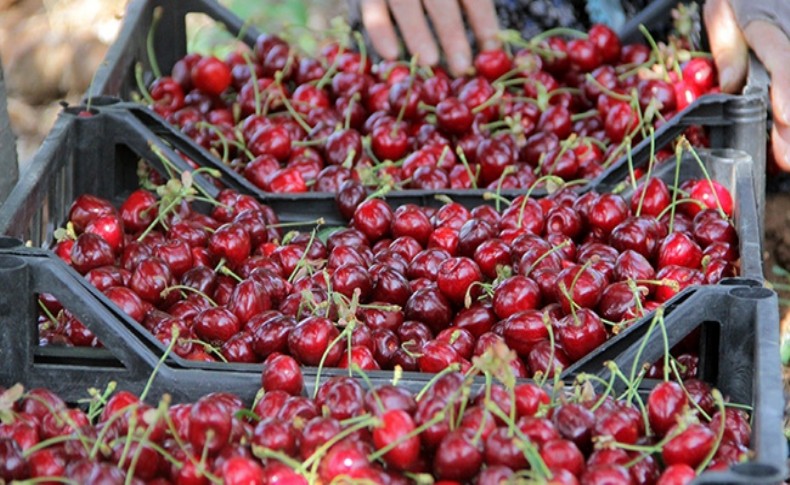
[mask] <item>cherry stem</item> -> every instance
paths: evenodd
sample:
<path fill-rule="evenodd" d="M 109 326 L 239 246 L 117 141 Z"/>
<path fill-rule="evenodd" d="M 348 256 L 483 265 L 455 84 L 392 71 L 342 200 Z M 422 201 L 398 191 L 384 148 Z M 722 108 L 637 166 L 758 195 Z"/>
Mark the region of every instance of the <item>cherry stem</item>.
<path fill-rule="evenodd" d="M 155 78 L 161 78 L 162 74 L 157 61 L 156 51 L 154 44 L 155 32 L 162 16 L 163 11 L 163 7 L 158 6 L 154 8 L 150 27 L 146 39 L 146 47 L 148 59 L 150 64 L 151 70 Z"/>
<path fill-rule="evenodd" d="M 261 95 L 258 83 L 257 76 L 252 58 L 248 52 L 244 52 L 242 56 L 247 66 L 250 73 L 250 81 L 252 82 L 252 86 L 254 99 L 255 115 L 261 115 Z"/>
<path fill-rule="evenodd" d="M 110 395 L 112 395 L 117 387 L 117 381 L 110 381 L 107 386 L 104 392 L 100 393 L 96 388 L 89 388 L 88 392 L 90 396 L 88 414 L 89 421 L 93 422 L 101 412 L 102 408 L 106 405 Z"/>
<path fill-rule="evenodd" d="M 502 188 L 505 178 L 509 175 L 513 174 L 516 170 L 514 166 L 508 164 L 502 172 L 497 183 L 496 193 L 497 197 L 495 199 L 495 208 L 497 212 L 501 212 L 501 208 L 500 205 L 503 198 L 501 195 Z"/>
<path fill-rule="evenodd" d="M 22 452 L 22 456 L 26 459 L 36 452 L 50 447 L 54 445 L 76 441 L 80 439 L 76 436 L 69 434 L 67 435 L 62 435 L 53 437 L 39 442 Z M 98 440 L 94 444 L 99 445 Z"/>
<path fill-rule="evenodd" d="M 185 443 L 181 439 L 177 429 L 169 414 L 170 413 L 165 413 L 164 419 L 170 433 L 180 450 L 184 452 L 184 454 L 195 467 L 199 474 L 201 474 L 207 478 L 213 483 L 218 484 L 222 482 L 218 478 L 206 469 L 204 464 L 197 461 L 194 456 L 192 451 L 186 447 Z M 180 465 L 183 466 L 182 462 Z M 103 428 L 103 430 L 108 428 Z"/>
<path fill-rule="evenodd" d="M 656 311 L 656 312 L 642 340 L 635 356 L 630 375 L 630 383 L 635 381 L 638 370 L 641 365 L 639 362 L 646 347 L 648 339 L 663 316 L 664 309 L 660 306 Z M 635 285 L 632 291 L 638 291 Z M 634 292 L 634 296 L 638 301 L 638 296 Z"/>
<path fill-rule="evenodd" d="M 501 419 L 508 425 L 509 430 L 515 434 L 519 441 L 519 448 L 522 452 L 529 463 L 531 469 L 538 473 L 541 478 L 546 478 L 552 475 L 549 469 L 542 458 L 538 450 L 529 438 L 521 431 L 513 420 L 493 402 L 488 401 L 484 404 L 487 410 Z"/>
<path fill-rule="evenodd" d="M 477 114 L 491 106 L 497 103 L 501 98 L 504 93 L 504 89 L 500 86 L 489 98 L 471 110 L 472 114 Z"/>
<path fill-rule="evenodd" d="M 580 39 L 588 39 L 588 33 L 576 29 L 561 27 L 557 27 L 545 31 L 529 39 L 529 43 L 535 44 L 539 43 L 551 37 L 558 36 L 565 36 Z"/>
<path fill-rule="evenodd" d="M 155 428 L 156 424 L 160 421 L 167 412 L 170 399 L 169 395 L 164 395 L 154 414 L 155 418 L 154 423 L 149 423 L 145 431 L 139 441 L 142 445 L 150 442 L 150 437 Z M 125 485 L 130 485 L 134 477 L 134 471 L 138 463 L 143 450 L 143 446 L 138 445 L 135 450 L 128 468 L 125 483 Z M 132 442 L 132 433 L 127 434 L 127 440 L 121 457 L 118 462 L 118 467 L 121 469 L 128 455 L 129 448 Z"/>
<path fill-rule="evenodd" d="M 553 247 L 549 250 L 540 255 L 529 267 L 526 272 L 522 273 L 526 276 L 529 276 L 534 269 L 536 268 L 538 264 L 551 255 L 556 253 L 562 250 L 570 244 L 570 240 L 566 240 L 561 243 Z"/>
<path fill-rule="evenodd" d="M 575 114 L 571 116 L 571 121 L 574 122 L 586 119 L 595 117 L 599 114 L 597 109 L 592 109 L 585 112 Z"/>
<path fill-rule="evenodd" d="M 326 70 L 323 76 L 317 81 L 316 86 L 318 89 L 322 89 L 326 84 L 330 82 L 333 77 L 337 72 L 338 64 L 341 56 L 338 53 L 334 58 L 332 63 Z"/>
<path fill-rule="evenodd" d="M 135 414 L 140 407 L 143 401 L 132 403 L 117 411 L 108 418 L 105 422 L 97 437 L 93 447 L 89 451 L 89 459 L 95 459 L 97 454 L 100 450 L 104 442 L 104 438 L 111 428 L 111 425 L 123 417 L 128 412 Z M 133 431 L 130 424 L 130 433 Z"/>
<path fill-rule="evenodd" d="M 312 128 L 293 107 L 287 97 L 283 92 L 278 90 L 278 92 L 284 105 L 286 109 L 292 117 L 307 134 L 312 130 Z"/>
<path fill-rule="evenodd" d="M 604 94 L 614 99 L 625 102 L 630 102 L 633 97 L 613 91 L 598 81 L 595 77 L 588 73 L 585 77 L 586 80 L 591 83 L 595 86 Z"/>
<path fill-rule="evenodd" d="M 359 430 L 367 428 L 379 420 L 369 414 L 363 415 L 368 418 L 359 422 L 342 430 L 318 448 L 303 462 L 294 467 L 295 470 L 305 470 L 310 467 L 310 475 L 315 476 L 318 466 L 321 462 L 320 458 L 328 452 L 331 447 Z"/>
<path fill-rule="evenodd" d="M 348 130 L 350 126 L 351 119 L 353 112 L 354 103 L 358 102 L 360 96 L 359 93 L 354 93 L 350 99 L 348 105 L 346 109 L 346 115 L 344 121 L 344 130 Z"/>
<path fill-rule="evenodd" d="M 396 134 L 404 117 L 406 109 L 409 103 L 409 99 L 415 82 L 418 56 L 415 54 L 411 59 L 409 65 L 409 79 L 406 93 L 401 107 L 399 111 L 390 133 L 391 138 Z"/>
<path fill-rule="evenodd" d="M 545 374 L 539 377 L 537 372 L 533 377 L 539 387 L 543 387 L 546 383 L 551 373 L 556 378 L 558 374 L 555 368 L 554 363 L 556 355 L 556 343 L 553 326 L 551 324 L 548 314 L 544 313 L 543 318 L 543 323 L 547 330 L 551 349 Z M 552 396 L 552 401 L 553 403 L 554 396 Z"/>
<path fill-rule="evenodd" d="M 143 78 L 143 70 L 142 65 L 138 62 L 135 66 L 135 79 L 139 90 L 141 95 L 148 105 L 152 106 L 156 104 L 150 93 L 146 87 Z"/>
<path fill-rule="evenodd" d="M 599 408 L 604 402 L 607 396 L 611 394 L 617 375 L 613 372 L 611 372 L 609 381 L 606 380 L 596 375 L 590 374 L 580 374 L 576 380 L 582 383 L 590 381 L 594 381 L 604 385 L 605 389 L 599 398 L 590 409 L 593 412 Z"/>
<path fill-rule="evenodd" d="M 298 474 L 304 476 L 304 464 L 300 464 L 297 460 L 282 452 L 265 447 L 253 445 L 252 448 L 253 455 L 260 459 L 272 458 L 284 464 L 293 470 Z"/>
<path fill-rule="evenodd" d="M 299 270 L 305 265 L 307 260 L 307 256 L 315 240 L 316 234 L 318 226 L 311 231 L 311 235 L 305 248 L 302 254 L 296 264 L 293 271 L 289 276 L 287 281 L 291 284 L 294 280 Z"/>
<path fill-rule="evenodd" d="M 729 219 L 722 206 L 717 193 L 713 188 L 713 181 L 704 163 L 695 149 L 690 143 L 687 138 L 683 137 L 680 142 L 685 145 L 699 166 L 704 176 L 710 187 L 718 208 L 721 217 L 725 219 Z"/>
<path fill-rule="evenodd" d="M 639 27 L 640 32 L 642 33 L 651 47 L 651 49 L 656 55 L 657 64 L 660 65 L 663 72 L 664 81 L 669 82 L 670 80 L 668 71 L 666 67 L 665 59 L 657 44 L 655 40 L 646 27 L 642 24 L 640 24 Z"/>
<path fill-rule="evenodd" d="M 309 221 L 300 221 L 284 222 L 273 224 L 267 224 L 265 228 L 279 228 L 300 227 L 304 226 L 313 225 L 319 226 L 324 225 L 327 221 L 322 217 Z"/>
<path fill-rule="evenodd" d="M 643 188 L 638 204 L 637 210 L 635 216 L 640 217 L 647 191 L 648 183 L 651 177 L 654 164 L 655 152 L 655 130 L 651 125 L 649 129 L 650 151 L 648 167 L 644 180 Z"/>
<path fill-rule="evenodd" d="M 219 139 L 222 145 L 223 151 L 221 161 L 226 164 L 228 163 L 229 153 L 229 143 L 227 137 L 215 126 L 210 123 L 205 121 L 197 122 L 197 128 L 205 128 L 209 130 L 216 135 Z"/>
<path fill-rule="evenodd" d="M 618 442 L 610 442 L 605 445 L 610 448 L 617 448 L 629 451 L 639 452 L 643 455 L 632 460 L 634 464 L 637 463 L 649 455 L 659 452 L 670 441 L 678 436 L 688 427 L 687 423 L 680 421 L 677 426 L 673 428 L 672 432 L 667 433 L 659 442 L 654 445 L 644 445 L 630 444 Z M 633 465 L 630 461 L 626 466 L 626 468 Z"/>
<path fill-rule="evenodd" d="M 355 363 L 349 360 L 349 369 L 353 372 L 357 373 L 362 379 L 365 382 L 374 398 L 375 401 L 378 408 L 382 413 L 387 412 L 383 402 L 380 397 L 374 385 L 365 371 Z"/>
<path fill-rule="evenodd" d="M 672 203 L 675 204 L 692 203 L 697 205 L 704 210 L 707 206 L 702 202 L 696 199 L 690 198 L 681 198 Z M 657 218 L 658 219 L 666 215 L 667 211 L 672 211 L 670 222 L 670 225 L 668 230 L 670 235 L 672 233 L 674 218 L 674 204 L 672 207 L 668 207 L 663 210 L 662 211 Z"/>
<path fill-rule="evenodd" d="M 342 340 L 348 336 L 355 326 L 355 323 L 349 323 L 337 337 L 330 342 L 323 354 L 320 360 L 316 374 L 314 390 L 313 395 L 313 399 L 315 399 L 317 395 L 320 383 L 321 374 L 329 352 Z"/>
<path fill-rule="evenodd" d="M 428 390 L 441 378 L 445 375 L 450 373 L 459 371 L 461 366 L 457 363 L 452 363 L 447 367 L 434 375 L 431 378 L 418 393 L 415 397 L 415 401 L 419 402 Z"/>
<path fill-rule="evenodd" d="M 367 66 L 368 61 L 367 48 L 366 44 L 360 32 L 354 30 L 353 35 L 358 47 L 360 53 L 361 61 L 359 67 L 358 73 L 363 74 Z"/>
<path fill-rule="evenodd" d="M 46 316 L 48 320 L 52 323 L 54 328 L 58 328 L 59 324 L 56 318 L 52 314 L 43 302 L 39 299 L 37 299 L 37 301 L 38 305 L 43 312 Z"/>
<path fill-rule="evenodd" d="M 479 165 L 477 168 L 477 173 L 473 173 L 467 158 L 464 152 L 460 146 L 456 146 L 456 153 L 461 162 L 469 176 L 471 185 L 473 189 L 477 189 L 477 179 L 479 171 Z"/>
<path fill-rule="evenodd" d="M 368 455 L 368 461 L 372 462 L 381 458 L 401 444 L 413 437 L 418 436 L 426 430 L 447 418 L 445 408 L 436 412 L 429 420 L 405 434 L 401 436 L 396 440 L 387 444 L 387 445 Z"/>
<path fill-rule="evenodd" d="M 722 442 L 724 431 L 726 427 L 726 411 L 723 398 L 720 391 L 717 389 L 712 389 L 711 393 L 714 401 L 718 409 L 720 422 L 718 427 L 714 446 L 713 446 L 704 460 L 700 463 L 695 471 L 698 476 L 703 471 L 704 471 L 716 455 Z"/>
<path fill-rule="evenodd" d="M 173 350 L 177 341 L 179 335 L 179 331 L 178 327 L 174 325 L 171 331 L 171 341 L 158 361 L 149 377 L 143 390 L 139 395 L 139 399 L 142 403 L 144 401 L 154 382 L 155 378 L 164 362 Z"/>
<path fill-rule="evenodd" d="M 507 45 L 515 45 L 526 49 L 541 56 L 543 58 L 551 59 L 552 60 L 556 58 L 564 58 L 568 55 L 562 51 L 541 47 L 535 43 L 523 39 L 518 31 L 512 30 L 499 31 L 498 37 Z"/>
<path fill-rule="evenodd" d="M 30 478 L 25 480 L 20 481 L 14 480 L 13 483 L 17 485 L 36 485 L 42 483 L 52 483 L 52 482 L 65 484 L 72 485 L 80 485 L 80 482 L 70 479 L 64 477 L 52 476 L 45 476 L 41 477 Z"/>
<path fill-rule="evenodd" d="M 196 339 L 183 339 L 182 341 L 186 343 L 190 343 L 200 345 L 206 352 L 214 355 L 220 360 L 224 363 L 229 363 L 227 359 L 221 352 L 219 348 L 209 343 L 202 340 Z"/>
<path fill-rule="evenodd" d="M 179 290 L 191 292 L 196 294 L 204 298 L 213 307 L 217 307 L 218 305 L 213 299 L 203 292 L 195 288 L 189 286 L 183 285 L 174 285 L 164 289 L 160 294 L 161 297 L 164 298 L 172 291 Z"/>
<path fill-rule="evenodd" d="M 493 85 L 497 85 L 501 84 L 505 82 L 511 78 L 520 74 L 522 70 L 520 66 L 516 66 L 503 74 L 490 83 Z"/>
<path fill-rule="evenodd" d="M 673 357 L 670 361 L 670 365 L 673 373 L 677 382 L 683 391 L 687 399 L 706 421 L 711 421 L 711 417 L 702 409 L 698 402 L 694 400 L 684 384 L 682 377 L 679 370 L 677 366 L 677 362 Z"/>

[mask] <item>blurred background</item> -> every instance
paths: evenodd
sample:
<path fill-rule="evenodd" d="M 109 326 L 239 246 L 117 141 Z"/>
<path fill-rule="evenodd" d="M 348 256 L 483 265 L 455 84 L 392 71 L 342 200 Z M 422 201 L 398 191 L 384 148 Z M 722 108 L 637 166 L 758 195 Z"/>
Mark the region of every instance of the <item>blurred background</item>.
<path fill-rule="evenodd" d="M 8 96 L 8 108 L 12 130 L 17 138 L 17 149 L 21 166 L 31 158 L 52 126 L 63 101 L 72 104 L 78 103 L 88 88 L 94 73 L 119 31 L 128 0 L 0 0 L 0 59 L 3 65 Z M 346 14 L 346 2 L 342 0 L 219 0 L 227 7 L 262 31 L 287 33 L 289 39 L 308 52 L 316 49 L 315 33 L 327 30 L 332 19 Z M 205 53 L 227 53 L 228 34 L 200 16 L 195 16 L 189 20 L 190 50 Z"/>

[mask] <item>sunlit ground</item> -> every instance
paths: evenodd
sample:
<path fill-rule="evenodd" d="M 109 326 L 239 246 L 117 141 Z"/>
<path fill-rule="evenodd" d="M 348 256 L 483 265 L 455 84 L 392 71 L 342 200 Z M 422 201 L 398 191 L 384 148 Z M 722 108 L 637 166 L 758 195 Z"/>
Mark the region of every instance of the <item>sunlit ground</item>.
<path fill-rule="evenodd" d="M 120 30 L 128 0 L 0 0 L 0 59 L 3 63 L 9 98 L 9 112 L 12 128 L 18 139 L 17 146 L 20 159 L 23 165 L 37 150 L 61 108 L 59 102 L 78 103 L 88 88 L 95 71 Z M 263 31 L 287 33 L 298 46 L 308 50 L 315 46 L 315 32 L 326 31 L 332 17 L 343 14 L 344 0 L 220 0 L 225 5 Z M 215 51 L 222 53 L 222 45 L 228 36 L 210 22 L 196 18 L 190 20 L 190 47 L 203 53 Z"/>

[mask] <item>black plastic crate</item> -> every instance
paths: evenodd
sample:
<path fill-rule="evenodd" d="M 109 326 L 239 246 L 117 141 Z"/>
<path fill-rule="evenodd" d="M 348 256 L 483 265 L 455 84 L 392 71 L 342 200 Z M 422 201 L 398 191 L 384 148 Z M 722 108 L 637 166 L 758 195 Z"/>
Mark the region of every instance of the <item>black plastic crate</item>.
<path fill-rule="evenodd" d="M 28 171 L 12 193 L 8 203 L 0 211 L 0 232 L 17 240 L 7 239 L 5 244 L 16 253 L 28 254 L 19 245 L 19 239 L 38 247 L 48 247 L 53 241 L 53 231 L 65 224 L 71 202 L 81 193 L 88 193 L 116 201 L 138 187 L 137 168 L 139 159 L 145 159 L 156 165 L 158 160 L 151 152 L 151 145 L 159 146 L 174 162 L 184 162 L 173 149 L 176 140 L 160 140 L 127 111 L 110 108 L 95 108 L 92 117 L 78 116 L 82 108 L 73 108 L 65 111 Z M 759 240 L 756 229 L 756 215 L 748 156 L 731 150 L 702 152 L 701 156 L 706 162 L 711 175 L 731 191 L 736 202 L 734 218 L 740 241 L 740 277 L 728 280 L 729 284 L 748 286 L 762 282 L 762 267 Z M 285 219 L 324 216 L 327 220 L 341 222 L 332 197 L 314 195 L 315 199 L 296 197 L 269 197 L 262 201 L 272 206 Z M 164 349 L 160 343 L 124 315 L 119 315 L 113 304 L 63 263 L 47 252 L 33 253 L 41 264 L 47 260 L 85 285 L 88 293 L 78 298 L 93 298 L 112 309 L 121 321 L 113 321 L 113 325 L 125 325 L 145 334 L 145 339 L 161 353 Z M 438 205 L 442 203 L 427 194 L 422 197 L 399 195 L 390 196 L 389 200 L 393 205 L 409 203 Z M 701 168 L 689 158 L 681 164 L 681 179 L 700 176 Z M 602 192 L 617 190 L 627 197 L 632 186 L 613 181 L 595 188 Z M 654 173 L 671 183 L 675 164 L 666 164 L 656 168 Z M 580 363 L 565 374 L 599 371 L 600 360 L 588 365 Z M 612 360 L 618 354 L 603 350 L 588 357 L 587 362 L 599 357 L 604 360 Z M 707 288 L 691 289 L 685 291 L 674 300 L 678 303 Z M 610 339 L 607 345 L 616 349 L 629 333 L 625 332 Z M 483 200 L 469 197 L 463 200 L 470 205 L 479 205 Z M 195 364 L 175 357 L 179 365 L 190 366 Z M 214 193 L 220 189 L 207 184 L 206 191 Z M 236 370 L 240 365 L 224 366 Z"/>
<path fill-rule="evenodd" d="M 103 388 L 116 381 L 118 388 L 140 393 L 151 378 L 150 398 L 155 399 L 168 392 L 175 401 L 192 401 L 212 391 L 230 391 L 250 403 L 260 386 L 260 365 L 231 365 L 185 362 L 174 356 L 164 358 L 163 346 L 142 328 L 110 305 L 100 303 L 100 294 L 54 256 L 44 251 L 9 247 L 19 243 L 7 238 L 0 241 L 0 271 L 0 346 L 4 358 L 0 360 L 0 383 L 22 382 L 28 387 L 46 386 L 68 401 L 84 397 L 87 388 Z M 667 305 L 665 321 L 669 344 L 673 345 L 697 327 L 702 326 L 701 378 L 717 387 L 734 402 L 752 406 L 753 424 L 752 449 L 755 454 L 755 461 L 734 466 L 728 472 L 703 474 L 696 483 L 780 483 L 785 473 L 786 443 L 783 433 L 783 397 L 778 343 L 779 325 L 776 294 L 766 288 L 723 285 L 696 289 L 682 294 Z M 37 297 L 41 293 L 49 293 L 55 296 L 106 344 L 105 350 L 62 347 L 39 347 L 34 322 L 38 314 Z M 601 363 L 613 359 L 622 369 L 629 369 L 650 320 L 646 319 L 627 330 L 594 353 L 567 370 L 562 377 L 568 380 L 582 371 L 606 376 Z M 650 363 L 661 358 L 665 349 L 659 332 L 654 331 L 649 336 L 640 362 Z M 428 383 L 430 375 L 404 372 L 399 385 L 416 392 Z M 348 372 L 340 369 L 327 369 L 318 377 L 314 368 L 303 370 L 307 392 L 311 392 L 317 380 Z M 375 385 L 391 382 L 392 372 L 368 372 L 368 381 Z"/>
<path fill-rule="evenodd" d="M 233 35 L 243 34 L 238 38 L 249 45 L 253 44 L 259 32 L 212 0 L 189 0 L 174 2 L 159 0 L 134 0 L 129 5 L 121 34 L 97 72 L 87 97 L 114 96 L 127 101 L 137 89 L 134 71 L 136 63 L 142 65 L 145 83 L 153 80 L 146 45 L 155 10 L 162 16 L 152 38 L 158 64 L 162 72 L 169 72 L 176 61 L 187 53 L 185 20 L 189 13 L 203 13 L 223 25 Z M 738 148 L 752 155 L 758 215 L 764 208 L 766 116 L 767 77 L 758 62 L 753 62 L 748 86 L 741 95 L 714 94 L 704 96 L 693 103 L 656 131 L 657 147 L 673 139 L 689 126 L 702 125 L 709 129 L 713 148 Z M 651 24 L 666 19 L 676 1 L 662 0 L 647 7 L 621 29 L 621 33 L 627 41 L 638 41 L 639 23 Z M 208 155 L 205 162 L 227 173 L 229 183 L 237 190 L 263 197 L 267 194 L 237 173 L 223 166 L 216 157 Z M 628 156 L 623 155 L 599 176 L 581 187 L 596 186 L 627 165 Z M 480 189 L 441 191 L 454 198 L 480 198 L 484 191 Z M 649 154 L 649 142 L 643 142 L 632 150 L 640 164 Z M 147 109 L 135 110 L 140 119 L 162 119 Z M 403 194 L 426 195 L 426 190 L 393 191 L 393 195 Z M 516 195 L 519 191 L 505 190 L 503 195 Z M 542 188 L 532 192 L 538 196 L 546 194 Z M 299 196 L 314 199 L 313 195 L 305 194 Z"/>
<path fill-rule="evenodd" d="M 45 246 L 51 243 L 54 230 L 66 223 L 71 202 L 81 193 L 88 193 L 115 201 L 139 187 L 138 161 L 144 160 L 146 164 L 161 174 L 166 174 L 167 170 L 152 148 L 156 147 L 174 168 L 174 172 L 191 171 L 191 167 L 167 144 L 147 130 L 142 124 L 120 112 L 93 107 L 91 116 L 85 116 L 83 108 L 66 108 L 60 115 L 53 128 L 0 209 L 0 234 L 12 236 L 28 241 L 35 246 Z M 219 190 L 203 177 L 195 177 L 200 187 L 213 197 Z"/>
<path fill-rule="evenodd" d="M 38 247 L 46 247 L 51 243 L 54 230 L 66 224 L 70 204 L 79 194 L 88 193 L 115 201 L 139 187 L 137 172 L 139 160 L 143 159 L 162 174 L 166 170 L 151 147 L 155 146 L 178 171 L 190 171 L 190 167 L 178 153 L 184 154 L 202 167 L 209 156 L 179 131 L 156 119 L 144 108 L 123 109 L 105 99 L 108 105 L 92 108 L 92 116 L 81 116 L 82 107 L 64 109 L 50 134 L 0 211 L 0 234 L 19 238 Z M 729 190 L 735 202 L 734 223 L 739 236 L 741 263 L 740 277 L 761 282 L 763 277 L 761 243 L 751 158 L 742 152 L 729 150 L 701 150 L 700 155 L 712 177 Z M 328 225 L 346 225 L 338 210 L 332 194 L 322 193 L 292 194 L 267 194 L 256 197 L 262 202 L 272 207 L 283 221 L 302 221 L 323 218 Z M 438 207 L 444 203 L 431 191 L 390 192 L 385 199 L 393 206 L 410 204 Z M 628 197 L 632 185 L 622 181 L 628 178 L 628 167 L 620 167 L 598 183 L 585 188 L 603 193 L 617 191 Z M 460 191 L 449 194 L 452 199 L 471 208 L 484 203 L 494 204 L 482 196 Z M 680 181 L 703 175 L 699 166 L 688 154 L 681 163 Z M 653 174 L 672 184 L 675 164 L 668 162 L 655 168 Z M 204 177 L 198 176 L 195 182 L 210 195 L 215 196 L 220 190 Z M 222 172 L 219 183 L 230 187 L 228 169 Z"/>

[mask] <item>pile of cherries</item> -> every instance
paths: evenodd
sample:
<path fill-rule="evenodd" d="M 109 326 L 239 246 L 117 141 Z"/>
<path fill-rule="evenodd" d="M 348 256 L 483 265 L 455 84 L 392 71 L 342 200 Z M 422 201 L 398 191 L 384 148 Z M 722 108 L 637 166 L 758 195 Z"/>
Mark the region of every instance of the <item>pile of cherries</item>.
<path fill-rule="evenodd" d="M 646 395 L 637 393 L 617 396 L 609 390 L 597 394 L 583 384 L 550 392 L 534 383 L 473 382 L 482 369 L 506 368 L 507 353 L 493 351 L 476 360 L 472 374 L 446 372 L 415 394 L 396 384 L 362 386 L 361 380 L 339 375 L 324 380 L 313 396 L 305 396 L 303 379 L 295 359 L 275 353 L 263 366 L 263 391 L 249 409 L 236 395 L 220 392 L 207 395 L 190 404 L 171 404 L 166 396 L 155 407 L 126 390 L 91 401 L 89 409 L 69 408 L 56 394 L 41 387 L 25 392 L 17 385 L 1 394 L 3 422 L 0 426 L 0 480 L 46 479 L 87 483 L 264 485 L 268 484 L 361 483 L 404 485 L 416 483 L 497 485 L 503 483 L 594 484 L 686 484 L 704 470 L 719 470 L 748 457 L 751 432 L 748 414 L 734 407 L 726 407 L 719 392 L 700 380 L 661 381 Z"/>
<path fill-rule="evenodd" d="M 157 77 L 148 88 L 140 86 L 150 107 L 265 192 L 336 192 L 344 181 L 352 179 L 367 185 L 410 189 L 529 188 L 541 175 L 553 175 L 566 180 L 590 180 L 625 153 L 630 147 L 703 94 L 717 91 L 715 68 L 709 58 L 695 57 L 671 43 L 654 51 L 642 44 L 622 45 L 614 32 L 604 25 L 595 25 L 586 32 L 548 32 L 531 40 L 511 39 L 511 48 L 480 52 L 475 58 L 473 74 L 453 79 L 440 68 L 419 68 L 407 62 L 373 62 L 363 54 L 333 42 L 316 58 L 301 56 L 284 40 L 268 33 L 259 37 L 252 49 L 234 51 L 225 60 L 191 53 L 175 63 L 170 76 Z M 687 134 L 696 147 L 707 144 L 705 133 L 696 127 Z M 671 59 L 674 65 L 661 65 L 658 60 Z M 672 153 L 662 150 L 659 159 Z"/>
<path fill-rule="evenodd" d="M 408 371 L 439 372 L 454 364 L 467 370 L 473 358 L 500 341 L 519 354 L 512 364 L 517 378 L 564 369 L 688 286 L 710 284 L 738 273 L 738 237 L 730 219 L 733 208 L 730 193 L 715 181 L 696 179 L 685 181 L 674 195 L 660 178 L 651 178 L 639 185 L 629 201 L 618 194 L 578 193 L 564 187 L 541 199 L 520 196 L 511 201 L 499 200 L 502 210 L 486 204 L 470 209 L 450 201 L 436 209 L 406 205 L 394 209 L 381 199 L 369 196 L 362 185 L 348 180 L 337 194 L 338 210 L 352 221 L 346 226 L 287 232 L 272 210 L 251 197 L 223 190 L 209 215 L 196 211 L 183 195 L 186 189 L 173 179 L 158 190 L 161 198 L 144 189 L 136 190 L 117 208 L 104 199 L 82 194 L 71 206 L 67 235 L 54 248 L 57 254 L 124 311 L 182 358 L 247 363 L 260 362 L 275 353 L 287 353 L 306 366 L 349 367 L 352 363 L 365 370 L 401 368 Z M 72 314 L 49 295 L 42 294 L 39 332 L 42 345 L 99 346 L 95 336 Z M 696 370 L 693 345 L 682 348 L 678 357 L 692 376 Z"/>

